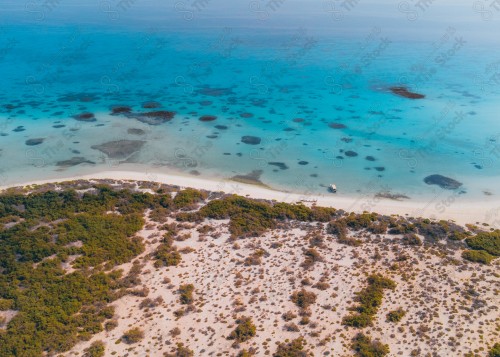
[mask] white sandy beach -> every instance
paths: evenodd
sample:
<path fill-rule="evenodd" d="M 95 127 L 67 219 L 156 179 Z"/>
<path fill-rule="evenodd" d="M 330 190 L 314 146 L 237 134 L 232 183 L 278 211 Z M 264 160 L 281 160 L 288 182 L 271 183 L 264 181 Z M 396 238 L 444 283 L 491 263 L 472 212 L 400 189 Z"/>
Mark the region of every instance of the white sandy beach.
<path fill-rule="evenodd" d="M 219 191 L 259 199 L 265 199 L 291 203 L 296 202 L 302 202 L 307 205 L 315 203 L 319 206 L 332 207 L 358 213 L 365 211 L 375 212 L 387 215 L 415 216 L 436 219 L 452 220 L 459 224 L 476 223 L 486 223 L 496 228 L 500 228 L 500 200 L 491 198 L 480 201 L 474 201 L 458 195 L 452 191 L 442 190 L 442 194 L 426 201 L 413 199 L 400 201 L 375 197 L 373 195 L 361 194 L 357 196 L 344 196 L 341 191 L 336 194 L 326 192 L 322 195 L 314 194 L 304 194 L 285 192 L 255 185 L 241 183 L 226 179 L 209 179 L 176 173 L 155 172 L 149 169 L 141 171 L 108 170 L 76 176 L 66 176 L 62 173 L 49 179 L 22 182 L 0 186 L 0 189 L 17 186 L 76 180 L 108 179 L 119 180 L 152 181 L 183 187 L 189 187 L 211 191 Z"/>

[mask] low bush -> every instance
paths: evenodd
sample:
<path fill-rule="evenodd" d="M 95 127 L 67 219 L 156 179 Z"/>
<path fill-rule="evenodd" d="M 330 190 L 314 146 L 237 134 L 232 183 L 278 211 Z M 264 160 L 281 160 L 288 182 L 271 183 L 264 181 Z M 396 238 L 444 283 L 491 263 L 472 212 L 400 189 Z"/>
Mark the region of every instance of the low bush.
<path fill-rule="evenodd" d="M 144 338 L 144 333 L 141 329 L 137 328 L 132 328 L 124 333 L 122 337 L 122 339 L 125 343 L 130 344 L 138 343 L 140 341 Z"/>
<path fill-rule="evenodd" d="M 174 353 L 164 353 L 163 357 L 192 357 L 194 356 L 194 352 L 190 349 L 187 347 L 185 347 L 183 343 L 178 343 L 176 347 L 173 352 Z"/>
<path fill-rule="evenodd" d="M 413 246 L 418 246 L 422 245 L 422 241 L 416 234 L 412 233 L 407 233 L 405 234 L 404 234 L 401 240 L 402 243 L 406 245 Z"/>
<path fill-rule="evenodd" d="M 194 299 L 193 297 L 194 285 L 192 284 L 184 284 L 179 287 L 178 291 L 180 295 L 180 300 L 181 304 L 189 304 L 193 303 Z"/>
<path fill-rule="evenodd" d="M 316 302 L 317 295 L 313 292 L 308 291 L 304 289 L 299 290 L 301 291 L 295 291 L 291 296 L 291 301 L 293 302 L 299 307 L 304 309 L 308 307 Z"/>
<path fill-rule="evenodd" d="M 305 258 L 304 262 L 300 265 L 306 269 L 310 269 L 317 262 L 319 262 L 323 261 L 323 258 L 319 252 L 315 249 L 313 248 L 309 248 L 311 249 L 308 249 L 304 252 Z"/>
<path fill-rule="evenodd" d="M 383 294 L 383 289 L 394 289 L 396 286 L 395 282 L 390 279 L 378 274 L 374 274 L 369 276 L 367 280 L 368 286 L 356 294 L 355 300 L 360 303 L 352 309 L 356 312 L 343 318 L 343 325 L 359 328 L 363 328 L 372 325 L 373 318 L 382 302 Z"/>
<path fill-rule="evenodd" d="M 406 313 L 402 308 L 398 308 L 398 309 L 391 311 L 386 315 L 386 318 L 388 322 L 398 322 L 404 317 Z"/>
<path fill-rule="evenodd" d="M 373 341 L 367 336 L 361 333 L 359 333 L 353 338 L 353 342 L 351 346 L 355 352 L 356 356 L 363 357 L 381 357 L 386 356 L 389 352 L 389 346 L 378 341 Z"/>
<path fill-rule="evenodd" d="M 251 317 L 241 317 L 236 321 L 237 327 L 232 331 L 228 337 L 229 340 L 234 340 L 239 343 L 247 341 L 256 335 L 256 327 L 253 323 Z"/>
<path fill-rule="evenodd" d="M 306 357 L 309 355 L 303 350 L 305 346 L 305 340 L 301 337 L 288 342 L 279 343 L 276 351 L 273 355 L 273 357 Z"/>
<path fill-rule="evenodd" d="M 95 341 L 87 348 L 84 351 L 83 357 L 100 357 L 104 356 L 105 352 L 105 346 L 104 342 L 100 341 Z"/>

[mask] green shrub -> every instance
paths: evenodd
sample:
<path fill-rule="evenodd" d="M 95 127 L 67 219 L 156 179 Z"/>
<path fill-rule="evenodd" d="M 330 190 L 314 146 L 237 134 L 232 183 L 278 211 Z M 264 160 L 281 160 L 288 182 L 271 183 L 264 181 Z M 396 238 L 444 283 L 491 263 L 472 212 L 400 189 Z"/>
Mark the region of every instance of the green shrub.
<path fill-rule="evenodd" d="M 479 232 L 476 236 L 466 239 L 466 242 L 469 247 L 475 250 L 484 250 L 490 254 L 496 256 L 500 256 L 500 230 L 497 230 L 493 232 Z"/>
<path fill-rule="evenodd" d="M 256 335 L 256 327 L 253 323 L 251 317 L 241 317 L 236 321 L 238 325 L 230 334 L 227 338 L 231 340 L 235 340 L 238 342 L 245 342 L 247 341 Z"/>
<path fill-rule="evenodd" d="M 207 193 L 199 191 L 191 188 L 187 188 L 183 190 L 178 192 L 175 196 L 173 201 L 177 208 L 181 208 L 200 202 L 207 198 Z"/>
<path fill-rule="evenodd" d="M 412 233 L 407 233 L 406 235 L 405 233 L 401 240 L 403 244 L 409 245 L 412 246 L 418 246 L 422 245 L 422 241 L 416 234 Z"/>
<path fill-rule="evenodd" d="M 372 325 L 372 321 L 378 310 L 378 309 L 382 302 L 384 289 L 393 289 L 397 286 L 394 281 L 379 274 L 374 274 L 369 276 L 367 280 L 368 286 L 356 294 L 355 300 L 360 304 L 352 309 L 357 312 L 344 317 L 342 321 L 343 325 L 358 328 L 363 328 Z"/>
<path fill-rule="evenodd" d="M 398 322 L 404 317 L 406 313 L 402 308 L 399 308 L 395 310 L 389 312 L 386 316 L 388 322 Z"/>
<path fill-rule="evenodd" d="M 173 353 L 164 353 L 163 357 L 192 357 L 194 356 L 194 352 L 190 349 L 187 347 L 185 347 L 183 343 L 178 343 Z"/>
<path fill-rule="evenodd" d="M 104 356 L 105 352 L 105 346 L 104 342 L 100 341 L 95 341 L 87 348 L 84 351 L 83 357 L 100 357 Z"/>
<path fill-rule="evenodd" d="M 242 349 L 237 355 L 237 357 L 250 357 L 255 356 L 255 353 L 253 349 L 248 349 L 250 350 Z"/>
<path fill-rule="evenodd" d="M 304 309 L 308 307 L 316 302 L 317 295 L 313 292 L 307 291 L 304 289 L 299 290 L 301 291 L 295 291 L 291 296 L 291 301 L 293 302 L 299 307 Z"/>
<path fill-rule="evenodd" d="M 316 249 L 312 248 L 308 249 L 304 252 L 305 258 L 304 262 L 300 265 L 306 269 L 307 269 L 311 268 L 316 262 L 320 262 L 323 261 L 323 257 L 321 255 Z"/>
<path fill-rule="evenodd" d="M 273 355 L 273 357 L 306 357 L 309 355 L 304 351 L 305 343 L 304 339 L 302 337 L 295 339 L 290 342 L 279 343 L 276 351 Z"/>
<path fill-rule="evenodd" d="M 378 341 L 373 341 L 367 336 L 361 333 L 359 333 L 353 338 L 353 342 L 351 346 L 354 351 L 356 352 L 356 356 L 363 357 L 381 357 L 386 356 L 389 352 L 389 346 Z"/>
<path fill-rule="evenodd" d="M 462 258 L 463 258 L 472 262 L 475 262 L 483 264 L 489 264 L 491 261 L 495 259 L 495 257 L 491 255 L 487 252 L 483 250 L 466 250 L 462 252 Z"/>
<path fill-rule="evenodd" d="M 189 304 L 193 303 L 194 299 L 193 296 L 194 286 L 193 284 L 184 284 L 180 286 L 178 291 L 180 295 L 180 298 L 181 304 Z"/>
<path fill-rule="evenodd" d="M 144 333 L 141 329 L 137 328 L 132 328 L 124 333 L 122 337 L 123 341 L 128 344 L 132 344 L 136 343 L 140 341 L 144 338 Z"/>
<path fill-rule="evenodd" d="M 0 311 L 5 311 L 13 308 L 14 304 L 14 300 L 10 299 L 0 299 Z"/>
<path fill-rule="evenodd" d="M 500 343 L 495 343 L 495 344 L 489 352 L 488 355 L 488 357 L 500 357 Z"/>

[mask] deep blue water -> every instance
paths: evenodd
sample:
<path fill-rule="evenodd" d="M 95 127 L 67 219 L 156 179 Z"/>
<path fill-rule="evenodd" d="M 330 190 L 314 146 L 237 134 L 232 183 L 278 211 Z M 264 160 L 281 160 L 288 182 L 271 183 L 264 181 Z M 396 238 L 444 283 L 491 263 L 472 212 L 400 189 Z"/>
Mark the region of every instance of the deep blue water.
<path fill-rule="evenodd" d="M 273 187 L 302 192 L 325 192 L 326 186 L 334 181 L 343 193 L 391 191 L 415 198 L 434 194 L 441 189 L 422 182 L 427 175 L 440 174 L 464 183 L 459 192 L 470 197 L 484 197 L 485 191 L 495 195 L 500 174 L 500 39 L 500 14 L 489 2 L 415 5 L 415 2 L 351 2 L 327 1 L 314 5 L 298 2 L 254 2 L 238 4 L 222 1 L 160 3 L 140 0 L 127 2 L 103 1 L 88 6 L 77 1 L 31 2 L 22 5 L 7 1 L 1 12 L 0 43 L 0 167 L 3 184 L 94 170 L 139 167 L 153 171 L 174 171 L 220 178 L 260 171 L 260 180 Z M 176 112 L 172 120 L 152 126 L 128 115 L 110 115 L 112 106 L 129 106 L 134 114 L 161 110 Z M 119 140 L 140 140 L 146 142 L 139 151 L 112 158 L 91 146 Z M 400 86 L 426 96 L 422 99 L 411 99 L 393 94 L 388 88 Z M 73 116 L 84 113 L 94 113 L 96 121 L 76 121 Z M 241 141 L 244 135 L 261 139 L 255 146 Z M 40 145 L 26 145 L 27 139 L 44 138 Z M 73 158 L 83 161 L 79 165 L 60 164 Z M 213 121 L 203 122 L 198 119 L 204 115 L 217 116 Z M 144 108 L 147 102 L 157 102 L 158 108 Z M 129 129 L 142 129 L 140 136 Z"/>

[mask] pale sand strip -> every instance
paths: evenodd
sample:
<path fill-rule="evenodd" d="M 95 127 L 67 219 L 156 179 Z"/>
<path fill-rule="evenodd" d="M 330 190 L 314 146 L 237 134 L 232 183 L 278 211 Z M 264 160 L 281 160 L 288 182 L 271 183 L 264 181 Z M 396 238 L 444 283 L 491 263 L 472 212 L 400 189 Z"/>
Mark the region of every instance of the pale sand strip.
<path fill-rule="evenodd" d="M 59 176 L 51 179 L 26 182 L 4 186 L 0 186 L 1 190 L 9 187 L 58 182 L 69 180 L 81 180 L 104 179 L 141 181 L 153 181 L 183 187 L 189 187 L 211 191 L 221 191 L 259 199 L 265 199 L 291 203 L 302 202 L 307 205 L 315 203 L 319 206 L 332 207 L 358 213 L 365 211 L 375 212 L 387 215 L 406 215 L 438 219 L 453 220 L 459 224 L 474 223 L 487 223 L 496 228 L 500 228 L 500 200 L 470 201 L 449 191 L 443 190 L 443 194 L 428 201 L 419 201 L 415 200 L 397 201 L 388 199 L 376 198 L 372 195 L 361 195 L 357 197 L 334 194 L 326 192 L 322 195 L 314 194 L 301 194 L 284 192 L 254 185 L 231 181 L 230 179 L 210 179 L 184 175 L 177 173 L 173 174 L 138 171 L 119 171 L 109 170 L 72 177 Z"/>

